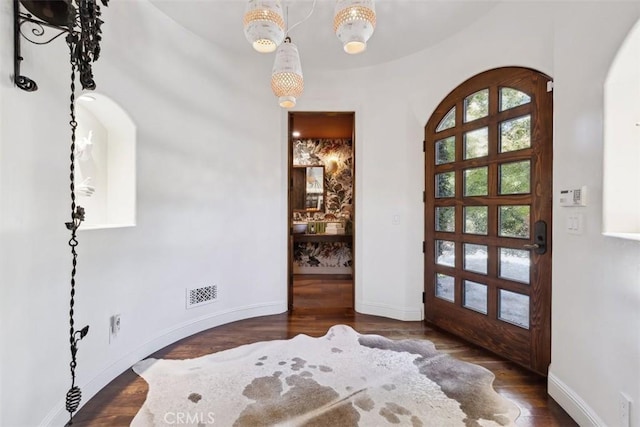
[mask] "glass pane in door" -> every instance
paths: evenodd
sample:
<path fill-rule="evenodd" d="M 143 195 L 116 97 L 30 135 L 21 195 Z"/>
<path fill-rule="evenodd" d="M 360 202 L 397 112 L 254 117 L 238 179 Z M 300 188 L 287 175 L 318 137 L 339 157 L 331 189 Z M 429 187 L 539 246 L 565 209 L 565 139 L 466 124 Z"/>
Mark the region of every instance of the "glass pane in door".
<path fill-rule="evenodd" d="M 531 171 L 531 164 L 530 160 L 501 164 L 499 167 L 499 194 L 525 194 L 530 193 Z"/>
<path fill-rule="evenodd" d="M 499 206 L 499 225 L 498 234 L 503 237 L 511 237 L 525 239 L 529 239 L 530 235 L 530 207 L 527 205 L 511 205 L 509 206 Z"/>
<path fill-rule="evenodd" d="M 435 198 L 444 198 L 455 197 L 455 172 L 448 172 L 444 173 L 440 173 L 435 176 Z"/>
<path fill-rule="evenodd" d="M 454 106 L 443 118 L 436 128 L 436 132 L 440 132 L 447 129 L 453 128 L 455 125 L 456 107 Z"/>
<path fill-rule="evenodd" d="M 455 232 L 455 207 L 435 207 L 435 214 L 436 222 L 435 227 L 436 231 L 451 232 Z"/>
<path fill-rule="evenodd" d="M 531 147 L 531 116 L 527 115 L 522 117 L 502 122 L 500 125 L 500 151 L 501 153 L 519 150 Z"/>
<path fill-rule="evenodd" d="M 435 240 L 436 248 L 436 262 L 441 265 L 455 267 L 455 242 L 442 240 Z"/>
<path fill-rule="evenodd" d="M 464 101 L 464 122 L 468 122 L 488 116 L 489 106 L 489 89 L 485 89 L 476 92 L 466 97 Z"/>
<path fill-rule="evenodd" d="M 437 141 L 435 145 L 435 154 L 436 165 L 449 163 L 455 161 L 455 135 L 450 137 Z"/>
<path fill-rule="evenodd" d="M 487 245 L 482 245 L 465 243 L 463 244 L 464 248 L 464 269 L 469 271 L 476 272 L 482 274 L 487 274 Z"/>
<path fill-rule="evenodd" d="M 531 97 L 525 93 L 515 89 L 507 87 L 500 88 L 500 111 L 504 111 L 522 105 L 530 103 Z"/>
<path fill-rule="evenodd" d="M 501 289 L 499 291 L 499 319 L 527 329 L 529 328 L 529 296 Z"/>
<path fill-rule="evenodd" d="M 464 197 L 477 196 L 484 196 L 488 194 L 488 167 L 481 167 L 464 170 Z"/>
<path fill-rule="evenodd" d="M 488 127 L 482 128 L 467 132 L 463 135 L 464 149 L 464 160 L 488 156 Z"/>
<path fill-rule="evenodd" d="M 468 280 L 463 280 L 464 292 L 464 299 L 463 306 L 470 309 L 477 311 L 484 314 L 487 314 L 487 287 L 486 285 Z"/>
<path fill-rule="evenodd" d="M 488 229 L 488 206 L 464 206 L 464 219 L 463 223 L 464 229 L 464 233 L 471 234 L 487 235 Z"/>
<path fill-rule="evenodd" d="M 525 250 L 509 248 L 499 248 L 499 263 L 498 267 L 499 273 L 499 277 L 524 283 L 529 284 L 530 280 L 530 267 L 531 263 L 530 258 L 531 254 L 529 250 Z"/>
<path fill-rule="evenodd" d="M 456 301 L 455 300 L 455 281 L 454 277 L 443 274 L 438 273 L 436 276 L 436 284 L 435 291 L 436 297 L 452 302 Z"/>

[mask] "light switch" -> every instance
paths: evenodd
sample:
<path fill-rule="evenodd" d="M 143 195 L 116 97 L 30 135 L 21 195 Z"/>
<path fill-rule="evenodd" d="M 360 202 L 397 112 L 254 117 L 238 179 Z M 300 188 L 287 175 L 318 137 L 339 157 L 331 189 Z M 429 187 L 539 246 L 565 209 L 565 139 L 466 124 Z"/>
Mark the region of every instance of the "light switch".
<path fill-rule="evenodd" d="M 573 234 L 583 234 L 583 225 L 584 221 L 582 213 L 575 213 L 567 216 L 566 221 L 566 228 L 568 233 Z"/>
<path fill-rule="evenodd" d="M 392 224 L 395 225 L 399 225 L 400 223 L 401 218 L 399 214 L 396 214 L 392 216 Z"/>

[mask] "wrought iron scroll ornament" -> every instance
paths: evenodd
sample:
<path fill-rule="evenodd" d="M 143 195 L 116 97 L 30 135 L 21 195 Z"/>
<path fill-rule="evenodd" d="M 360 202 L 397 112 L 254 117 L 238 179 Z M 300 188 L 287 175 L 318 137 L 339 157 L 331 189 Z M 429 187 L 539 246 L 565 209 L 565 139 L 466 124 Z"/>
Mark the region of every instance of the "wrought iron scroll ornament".
<path fill-rule="evenodd" d="M 41 45 L 48 44 L 62 35 L 67 33 L 67 43 L 74 44 L 70 55 L 76 64 L 83 89 L 94 90 L 95 86 L 91 67 L 91 63 L 98 59 L 100 52 L 101 28 L 102 24 L 100 6 L 96 0 L 13 0 L 14 6 L 14 84 L 23 90 L 31 92 L 38 89 L 36 82 L 32 79 L 21 74 L 20 70 L 23 59 L 21 52 L 21 37 L 33 44 Z M 108 0 L 100 0 L 103 6 L 107 6 Z"/>
<path fill-rule="evenodd" d="M 85 209 L 76 204 L 75 185 L 75 146 L 77 125 L 75 107 L 75 82 L 77 73 L 83 89 L 93 90 L 96 86 L 93 76 L 91 63 L 98 59 L 100 52 L 101 30 L 102 23 L 100 7 L 95 0 L 14 0 L 14 83 L 21 89 L 31 92 L 38 89 L 37 84 L 31 79 L 20 74 L 20 63 L 23 59 L 20 50 L 20 36 L 35 44 L 47 44 L 65 34 L 69 50 L 71 70 L 70 119 L 71 136 L 70 153 L 70 176 L 71 221 L 66 223 L 66 228 L 72 233 L 68 243 L 71 249 L 72 261 L 69 320 L 70 326 L 69 333 L 71 386 L 65 397 L 65 408 L 69 414 L 69 425 L 73 424 L 73 416 L 81 403 L 81 390 L 76 384 L 76 375 L 78 344 L 87 334 L 89 330 L 88 325 L 79 330 L 75 330 L 74 311 L 76 286 L 77 250 L 77 231 L 85 217 Z M 44 37 L 47 29 L 51 29 L 55 34 L 40 41 L 31 39 L 23 29 L 28 22 L 31 26 L 31 37 Z M 100 0 L 103 6 L 107 6 L 108 0 Z M 21 12 L 21 4 L 28 12 Z"/>

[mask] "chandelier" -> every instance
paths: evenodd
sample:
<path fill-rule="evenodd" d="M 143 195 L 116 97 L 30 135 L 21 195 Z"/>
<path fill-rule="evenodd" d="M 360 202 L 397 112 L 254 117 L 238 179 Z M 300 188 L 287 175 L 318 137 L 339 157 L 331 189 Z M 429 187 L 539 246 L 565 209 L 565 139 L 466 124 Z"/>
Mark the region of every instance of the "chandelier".
<path fill-rule="evenodd" d="M 243 19 L 245 36 L 254 49 L 261 53 L 268 53 L 276 51 L 274 65 L 272 70 L 271 85 L 274 95 L 278 97 L 279 105 L 284 108 L 291 108 L 295 106 L 297 98 L 303 93 L 304 82 L 298 49 L 296 45 L 292 43 L 288 34 L 291 30 L 305 21 L 311 16 L 315 8 L 316 0 L 314 0 L 310 12 L 305 18 L 288 29 L 282 11 L 282 5 L 280 0 L 248 0 L 246 11 Z M 344 51 L 349 54 L 357 54 L 365 51 L 367 42 L 373 34 L 376 24 L 376 16 L 374 4 L 374 0 L 336 0 L 333 27 L 335 34 L 342 43 Z"/>

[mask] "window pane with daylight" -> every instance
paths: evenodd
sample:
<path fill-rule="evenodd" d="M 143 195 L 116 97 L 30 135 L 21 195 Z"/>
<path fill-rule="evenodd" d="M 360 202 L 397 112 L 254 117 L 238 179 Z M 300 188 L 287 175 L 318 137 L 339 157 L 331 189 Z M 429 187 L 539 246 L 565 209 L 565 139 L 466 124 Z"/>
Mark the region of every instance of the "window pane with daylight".
<path fill-rule="evenodd" d="M 522 105 L 529 103 L 531 101 L 531 97 L 525 93 L 515 89 L 506 87 L 500 88 L 500 111 L 506 110 Z"/>
<path fill-rule="evenodd" d="M 486 196 L 488 193 L 488 167 L 481 167 L 464 170 L 464 197 L 477 196 Z"/>
<path fill-rule="evenodd" d="M 525 194 L 530 193 L 531 171 L 531 160 L 525 160 L 525 161 L 501 164 L 499 167 L 499 194 Z"/>
<path fill-rule="evenodd" d="M 455 135 L 450 137 L 437 141 L 435 145 L 435 165 L 450 163 L 455 161 Z"/>
<path fill-rule="evenodd" d="M 488 127 L 482 128 L 467 132 L 464 135 L 464 160 L 469 159 L 488 156 Z"/>
<path fill-rule="evenodd" d="M 455 232 L 455 207 L 435 207 L 435 216 L 436 220 L 435 227 L 436 231 L 451 232 Z"/>
<path fill-rule="evenodd" d="M 529 239 L 530 235 L 530 205 L 512 205 L 510 206 L 499 206 L 499 221 L 498 234 L 502 237 L 512 237 L 525 239 Z"/>
<path fill-rule="evenodd" d="M 455 242 L 451 241 L 439 240 L 435 240 L 436 250 L 436 263 L 440 265 L 455 267 Z"/>
<path fill-rule="evenodd" d="M 483 274 L 487 274 L 487 246 L 483 245 L 464 243 L 464 259 L 463 261 L 465 270 L 471 271 Z"/>
<path fill-rule="evenodd" d="M 464 122 L 468 122 L 488 116 L 489 106 L 489 89 L 484 89 L 466 97 L 464 101 Z"/>
<path fill-rule="evenodd" d="M 436 297 L 452 302 L 456 301 L 455 300 L 455 281 L 454 277 L 443 274 L 437 273 L 436 276 L 436 286 L 435 293 Z"/>
<path fill-rule="evenodd" d="M 499 277 L 506 279 L 512 280 L 527 284 L 530 284 L 530 257 L 531 255 L 529 250 L 525 250 L 509 248 L 499 248 L 499 264 L 498 268 L 499 272 Z"/>
<path fill-rule="evenodd" d="M 435 198 L 447 198 L 455 196 L 455 172 L 448 172 L 444 173 L 436 174 L 435 179 Z"/>
<path fill-rule="evenodd" d="M 526 329 L 529 329 L 529 296 L 501 289 L 499 291 L 499 312 L 498 317 L 499 319 L 516 325 Z"/>
<path fill-rule="evenodd" d="M 500 153 L 515 151 L 531 147 L 531 115 L 521 117 L 500 123 Z"/>
<path fill-rule="evenodd" d="M 487 314 L 487 286 L 483 284 L 467 280 L 463 280 L 464 292 L 464 301 L 463 306 L 465 307 L 484 314 Z"/>
<path fill-rule="evenodd" d="M 464 206 L 464 219 L 463 223 L 464 229 L 464 233 L 471 234 L 487 235 L 488 229 L 488 206 Z"/>
<path fill-rule="evenodd" d="M 456 107 L 454 106 L 444 117 L 437 126 L 436 131 L 437 132 L 452 128 L 455 126 Z"/>

